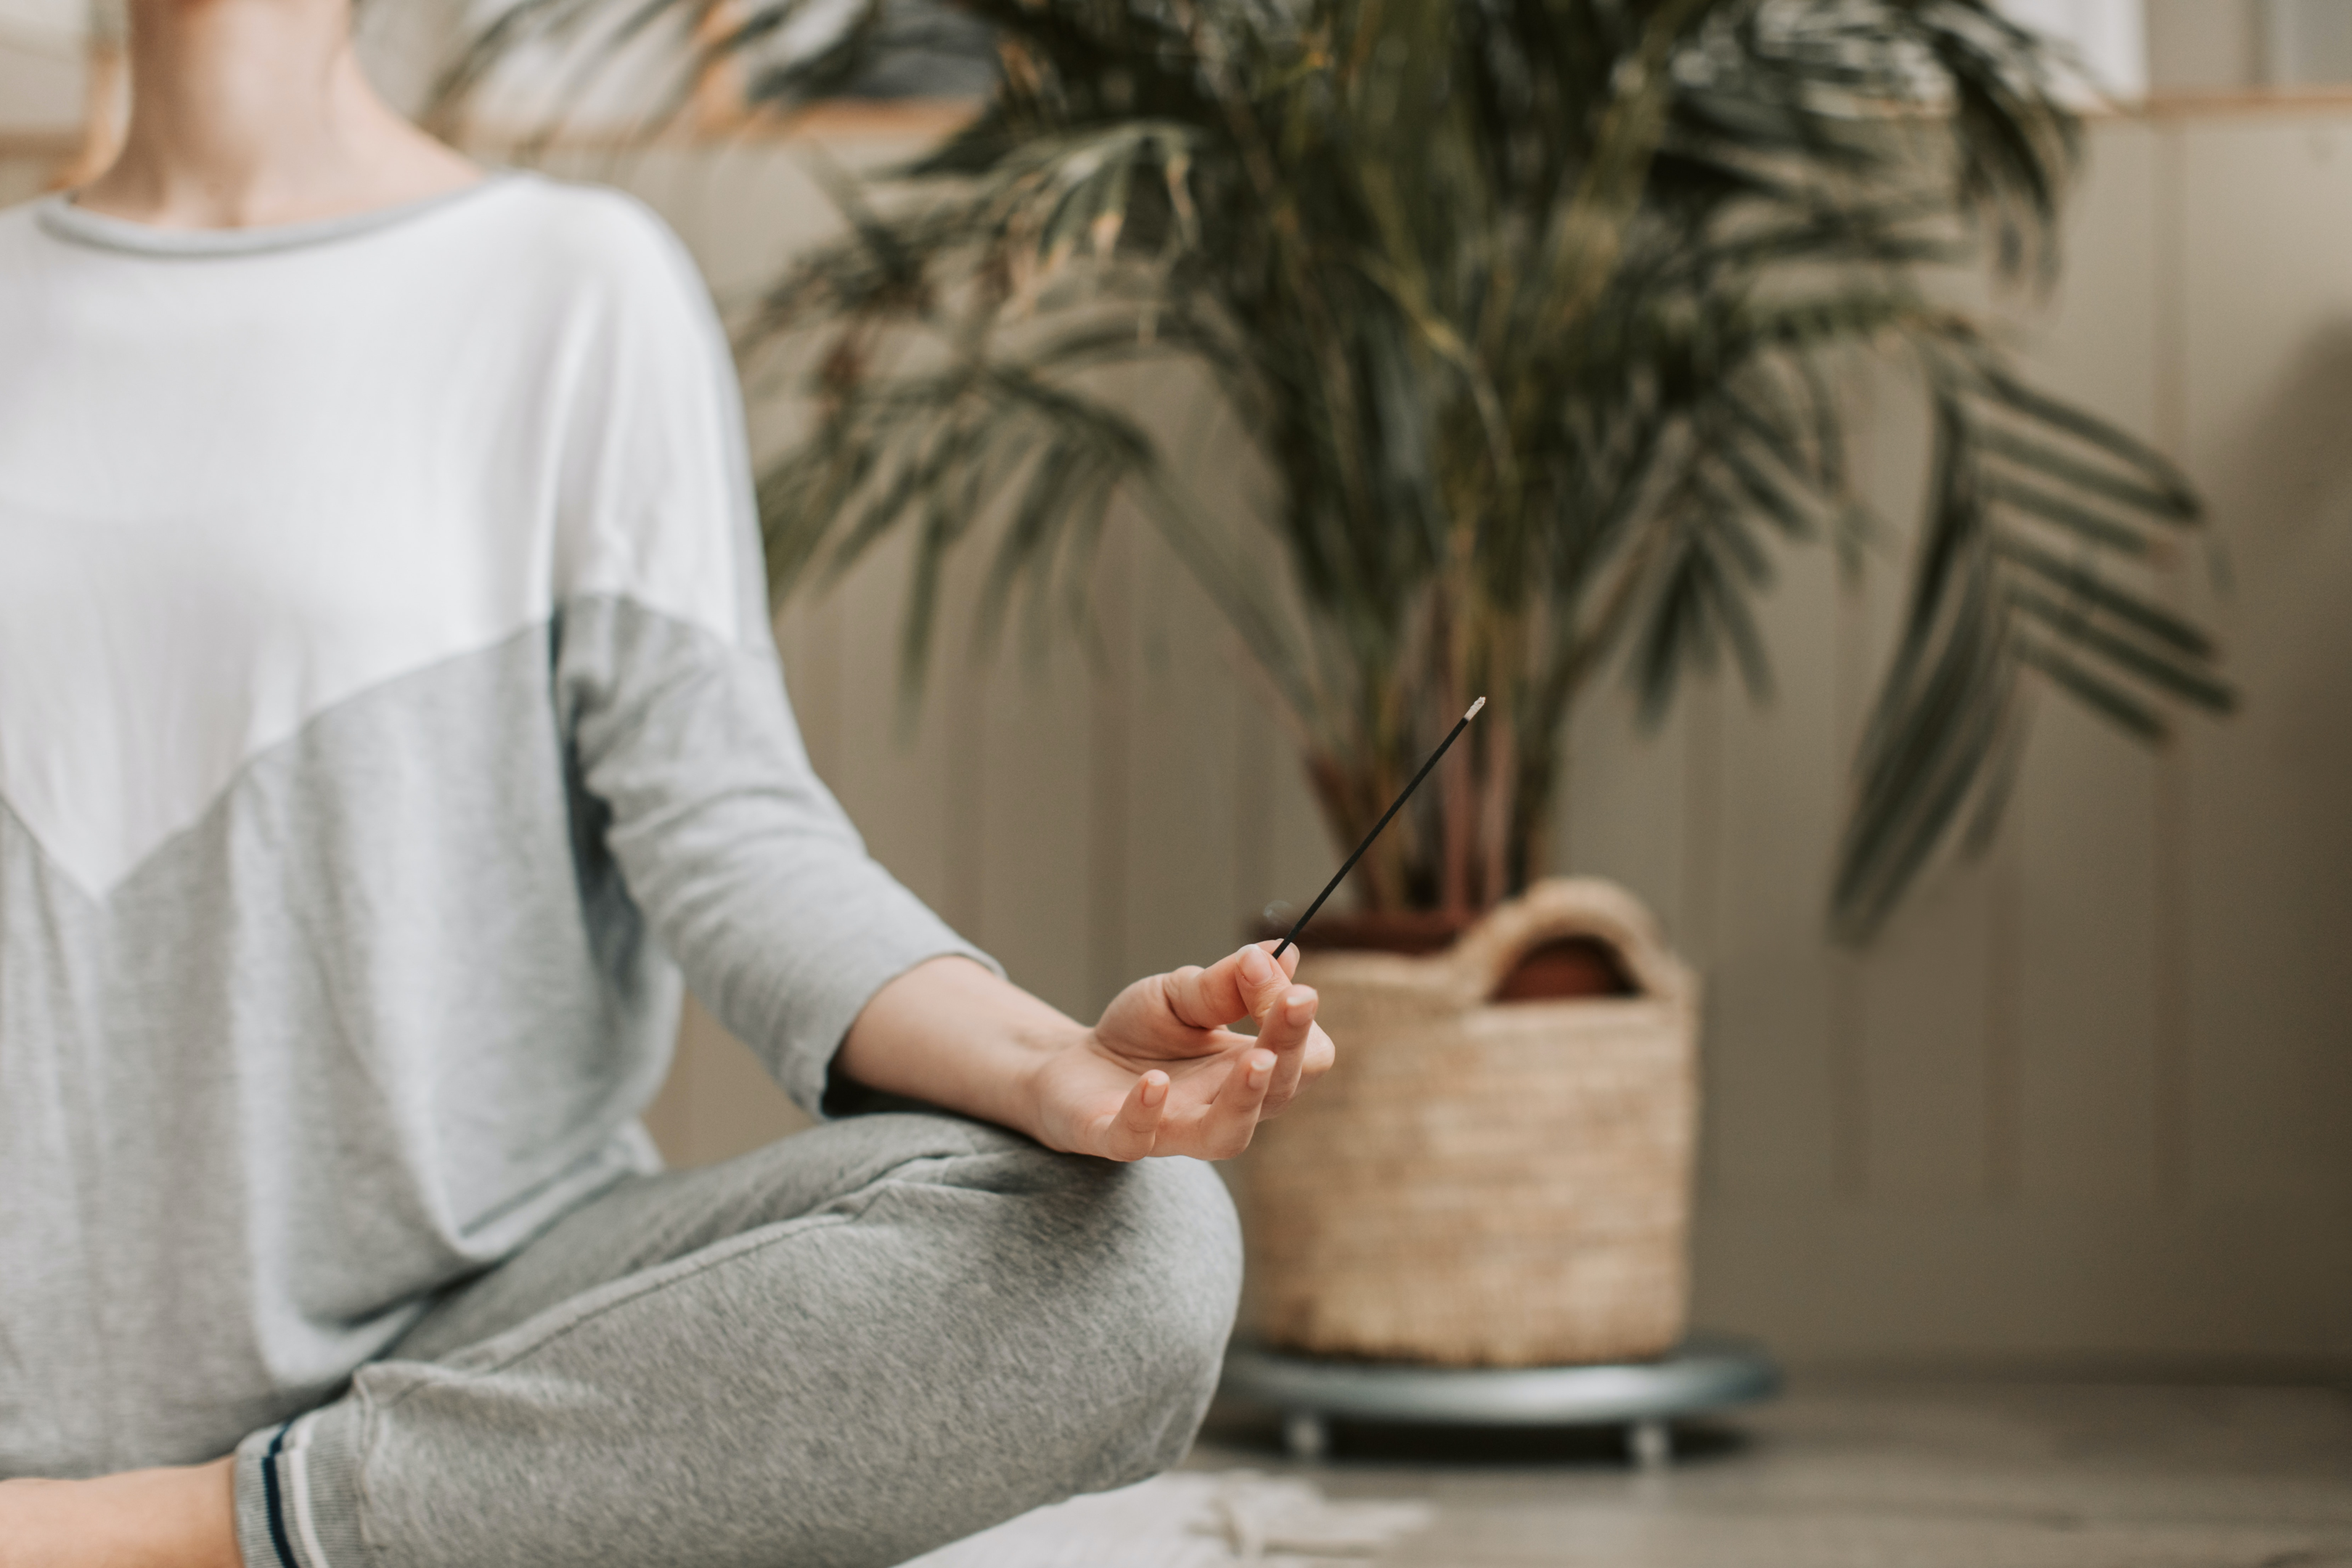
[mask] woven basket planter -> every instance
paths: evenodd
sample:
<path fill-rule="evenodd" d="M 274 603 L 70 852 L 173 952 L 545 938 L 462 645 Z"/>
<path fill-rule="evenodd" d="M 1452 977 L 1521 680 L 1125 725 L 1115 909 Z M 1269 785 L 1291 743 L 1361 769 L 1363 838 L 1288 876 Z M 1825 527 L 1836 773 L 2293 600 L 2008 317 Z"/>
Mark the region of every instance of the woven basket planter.
<path fill-rule="evenodd" d="M 1523 1366 L 1637 1360 L 1662 1354 L 1681 1341 L 1686 1322 L 1688 1223 L 1696 1112 L 1696 978 L 1665 947 L 1647 910 L 1614 884 L 1583 879 L 1548 880 L 1481 919 L 1449 951 L 1422 959 L 1359 952 L 1308 952 L 1299 975 L 1322 994 L 1321 1018 L 1341 1050 L 1338 1068 L 1284 1116 L 1262 1128 L 1249 1154 L 1243 1197 L 1253 1300 L 1262 1337 L 1285 1351 L 1463 1366 Z M 1530 952 L 1569 938 L 1591 938 L 1612 951 L 1637 995 L 1529 1001 L 1492 1000 Z"/>

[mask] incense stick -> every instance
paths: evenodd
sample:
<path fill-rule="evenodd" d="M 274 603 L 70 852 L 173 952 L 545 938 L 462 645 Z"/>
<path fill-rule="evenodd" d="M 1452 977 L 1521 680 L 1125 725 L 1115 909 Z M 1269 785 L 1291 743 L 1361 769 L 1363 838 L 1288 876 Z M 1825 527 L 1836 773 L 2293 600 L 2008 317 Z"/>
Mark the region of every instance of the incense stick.
<path fill-rule="evenodd" d="M 1340 884 L 1454 741 L 1486 703 L 1483 695 L 1466 710 L 1358 847 L 1340 868 L 1274 951 L 1276 961 L 1296 942 L 1297 937 Z"/>

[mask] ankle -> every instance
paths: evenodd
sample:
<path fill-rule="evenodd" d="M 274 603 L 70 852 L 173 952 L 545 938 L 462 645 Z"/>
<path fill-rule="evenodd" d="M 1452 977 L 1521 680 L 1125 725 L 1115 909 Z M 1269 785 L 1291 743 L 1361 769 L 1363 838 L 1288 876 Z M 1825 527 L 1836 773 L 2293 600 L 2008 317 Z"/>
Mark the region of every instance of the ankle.
<path fill-rule="evenodd" d="M 234 1457 L 226 1457 L 203 1465 L 143 1472 L 158 1485 L 159 1518 L 168 1521 L 172 1568 L 245 1568 L 236 1530 Z"/>

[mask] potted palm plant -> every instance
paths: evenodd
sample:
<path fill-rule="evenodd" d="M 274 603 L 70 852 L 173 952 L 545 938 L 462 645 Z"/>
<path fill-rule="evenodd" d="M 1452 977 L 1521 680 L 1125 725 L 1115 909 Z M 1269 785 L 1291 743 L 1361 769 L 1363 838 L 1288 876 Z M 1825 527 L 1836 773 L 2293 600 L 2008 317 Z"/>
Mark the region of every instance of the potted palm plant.
<path fill-rule="evenodd" d="M 1686 671 L 1727 659 L 1760 689 L 1767 660 L 1752 610 L 1780 550 L 1851 547 L 1874 526 L 1843 461 L 1852 362 L 1866 353 L 1907 367 L 1926 389 L 1934 453 L 1902 628 L 1864 737 L 1829 903 L 1838 931 L 1866 939 L 1937 850 L 1999 809 L 2030 681 L 2057 689 L 2142 737 L 2160 737 L 2178 706 L 2227 706 L 2210 639 L 2152 596 L 2135 570 L 2200 516 L 2192 490 L 2159 454 L 2099 417 L 2030 386 L 1988 326 L 1937 279 L 1969 270 L 2027 284 L 2055 273 L 2055 219 L 2078 143 L 2050 48 L 1982 0 L 964 0 L 991 28 L 1003 68 L 982 110 L 932 154 L 875 186 L 842 186 L 848 237 L 791 261 L 741 324 L 742 353 L 801 367 L 807 433 L 763 469 L 761 503 L 777 595 L 823 584 L 887 533 L 916 536 L 906 629 L 909 669 L 922 668 L 945 562 L 966 545 L 989 552 L 992 595 L 1080 604 L 1097 545 L 1116 526 L 1157 529 L 1216 601 L 1281 710 L 1336 844 L 1353 843 L 1473 694 L 1490 699 L 1454 780 L 1397 822 L 1358 875 L 1366 910 L 1447 933 L 1544 878 L 1563 728 L 1579 696 L 1621 668 L 1659 713 Z M 803 0 L 674 1 L 698 23 L 693 70 L 731 58 L 756 101 L 785 109 L 845 81 L 900 13 L 887 0 L 856 0 L 847 26 L 810 46 Z M 1116 373 L 1180 361 L 1209 378 L 1277 479 L 1272 502 L 1234 529 L 1176 473 Z M 1644 966 L 1675 994 L 1654 1026 L 1687 1037 L 1692 997 L 1614 894 L 1586 897 L 1617 941 L 1580 988 L 1620 991 Z M 1655 1093 L 1674 1098 L 1649 1157 L 1666 1195 L 1653 1247 L 1679 1254 L 1689 1126 L 1687 1049 L 1658 1058 Z M 1545 1352 L 1325 1337 L 1319 1346 L 1476 1361 Z M 576 24 L 599 0 L 535 0 L 510 13 L 509 36 Z M 1347 1012 L 1366 1030 L 1413 1010 L 1392 1001 Z M 1679 1310 L 1678 1286 L 1657 1292 L 1655 1339 Z M 1374 1114 L 1334 1094 L 1308 1115 Z"/>

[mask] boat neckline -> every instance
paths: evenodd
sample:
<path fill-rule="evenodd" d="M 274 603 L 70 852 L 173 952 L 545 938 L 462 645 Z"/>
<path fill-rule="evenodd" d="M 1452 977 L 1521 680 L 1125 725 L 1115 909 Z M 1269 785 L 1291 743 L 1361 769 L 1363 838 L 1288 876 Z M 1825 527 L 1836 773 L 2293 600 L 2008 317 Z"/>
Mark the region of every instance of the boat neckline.
<path fill-rule="evenodd" d="M 37 216 L 42 227 L 59 238 L 116 251 L 176 258 L 214 258 L 298 249 L 335 243 L 403 226 L 519 181 L 520 172 L 492 168 L 472 183 L 402 203 L 321 219 L 233 228 L 169 228 L 90 211 L 75 203 L 73 191 L 55 194 L 38 203 Z"/>

